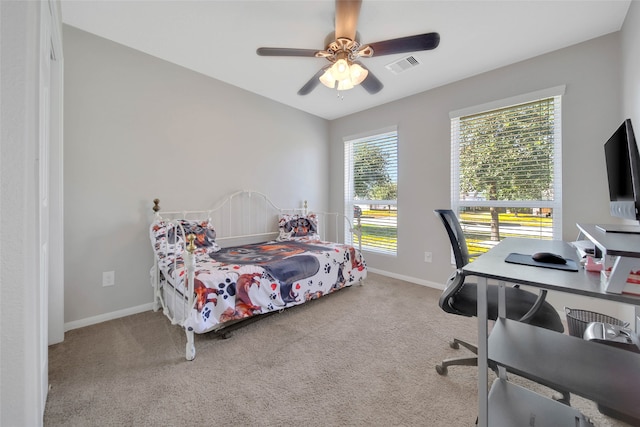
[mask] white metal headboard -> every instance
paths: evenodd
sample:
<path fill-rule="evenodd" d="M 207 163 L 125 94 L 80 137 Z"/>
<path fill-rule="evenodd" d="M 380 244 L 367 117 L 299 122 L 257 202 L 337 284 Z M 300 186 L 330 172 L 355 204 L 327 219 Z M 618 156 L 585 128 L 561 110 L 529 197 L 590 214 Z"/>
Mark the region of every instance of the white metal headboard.
<path fill-rule="evenodd" d="M 164 211 L 160 213 L 159 199 L 155 199 L 153 210 L 157 218 L 174 219 L 209 220 L 216 230 L 216 242 L 222 247 L 234 246 L 243 244 L 263 242 L 277 238 L 278 234 L 278 214 L 308 214 L 307 201 L 302 202 L 303 207 L 285 209 L 278 207 L 264 194 L 260 192 L 247 190 L 241 190 L 227 196 L 219 202 L 210 210 L 188 211 Z M 350 220 L 340 213 L 313 212 L 317 215 L 320 239 L 337 242 L 341 241 L 339 234 L 339 222 L 346 220 L 350 231 L 352 229 Z"/>

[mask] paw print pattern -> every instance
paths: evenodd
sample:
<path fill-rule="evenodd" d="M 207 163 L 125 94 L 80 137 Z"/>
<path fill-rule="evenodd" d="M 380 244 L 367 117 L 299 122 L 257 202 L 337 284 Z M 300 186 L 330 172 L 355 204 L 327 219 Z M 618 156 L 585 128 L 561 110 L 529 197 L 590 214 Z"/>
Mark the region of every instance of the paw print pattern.
<path fill-rule="evenodd" d="M 217 294 L 221 296 L 222 296 L 223 299 L 227 299 L 230 296 L 235 296 L 236 292 L 236 283 L 227 278 L 224 283 L 219 283 L 218 286 Z"/>
<path fill-rule="evenodd" d="M 328 262 L 327 264 L 325 264 L 324 268 L 324 272 L 328 274 L 328 272 L 329 274 L 331 270 L 331 266 Z"/>
<path fill-rule="evenodd" d="M 318 282 L 318 287 L 322 287 L 323 286 L 323 282 L 321 281 Z"/>
<path fill-rule="evenodd" d="M 202 312 L 202 316 L 204 321 L 206 322 L 209 318 L 211 314 L 211 309 L 207 306 L 205 306 Z"/>
<path fill-rule="evenodd" d="M 307 286 L 311 287 L 313 284 L 313 280 L 308 280 L 307 285 Z"/>

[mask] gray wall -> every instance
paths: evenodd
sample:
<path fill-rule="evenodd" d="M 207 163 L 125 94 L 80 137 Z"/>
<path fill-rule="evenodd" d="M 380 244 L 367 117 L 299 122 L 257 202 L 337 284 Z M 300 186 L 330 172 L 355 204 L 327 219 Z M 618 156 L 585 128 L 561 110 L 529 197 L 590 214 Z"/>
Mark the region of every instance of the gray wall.
<path fill-rule="evenodd" d="M 432 210 L 450 206 L 450 111 L 485 103 L 560 85 L 566 85 L 566 93 L 562 100 L 563 168 L 563 236 L 565 240 L 574 240 L 577 235 L 576 222 L 612 222 L 608 209 L 608 194 L 602 145 L 622 121 L 620 89 L 621 62 L 620 33 L 615 33 L 467 79 L 330 122 L 331 165 L 330 204 L 332 209 L 342 209 L 343 167 L 343 137 L 397 123 L 399 132 L 399 174 L 398 181 L 399 229 L 397 257 L 367 254 L 368 264 L 375 268 L 418 281 L 443 283 L 452 271 L 449 242 Z M 556 307 L 591 304 L 553 295 Z M 433 251 L 433 263 L 423 263 L 424 251 Z"/>
<path fill-rule="evenodd" d="M 326 210 L 328 189 L 328 123 L 324 120 L 71 27 L 64 26 L 65 76 L 65 323 L 80 327 L 84 320 L 109 313 L 139 309 L 153 300 L 149 278 L 152 256 L 148 233 L 153 198 L 160 198 L 163 209 L 207 209 L 227 194 L 240 189 L 260 191 L 270 195 L 278 206 L 299 207 L 305 198 L 313 209 Z M 102 288 L 102 272 L 115 270 L 116 285 Z"/>

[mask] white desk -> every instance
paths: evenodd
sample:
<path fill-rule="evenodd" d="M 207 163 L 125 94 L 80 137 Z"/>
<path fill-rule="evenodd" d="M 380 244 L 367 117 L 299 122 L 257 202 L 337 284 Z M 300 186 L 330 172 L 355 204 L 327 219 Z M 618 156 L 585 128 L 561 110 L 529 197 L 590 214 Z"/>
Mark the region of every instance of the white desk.
<path fill-rule="evenodd" d="M 640 354 L 630 352 L 502 318 L 498 319 L 489 338 L 487 334 L 487 307 L 486 292 L 488 279 L 497 280 L 502 289 L 506 283 L 516 283 L 539 288 L 582 295 L 636 305 L 640 305 L 640 298 L 623 294 L 607 293 L 601 283 L 599 274 L 589 273 L 582 269 L 578 272 L 565 271 L 506 263 L 504 259 L 512 252 L 530 254 L 541 251 L 554 252 L 577 261 L 575 249 L 561 241 L 545 241 L 529 239 L 508 238 L 463 268 L 464 273 L 469 276 L 476 276 L 478 281 L 478 425 L 482 427 L 497 427 L 504 416 L 497 413 L 510 409 L 510 405 L 501 404 L 511 392 L 505 389 L 505 381 L 498 380 L 494 385 L 498 392 L 487 393 L 488 375 L 487 362 L 488 358 L 512 372 L 526 372 L 530 378 L 538 378 L 548 384 L 554 384 L 611 408 L 640 418 Z M 499 314 L 504 317 L 504 292 L 499 292 L 501 308 Z M 529 425 L 529 413 L 513 415 L 522 417 L 522 425 Z M 549 400 L 550 413 L 558 409 L 559 403 Z M 518 399 L 522 399 L 524 395 L 518 394 Z M 564 421 L 556 425 L 567 425 Z"/>

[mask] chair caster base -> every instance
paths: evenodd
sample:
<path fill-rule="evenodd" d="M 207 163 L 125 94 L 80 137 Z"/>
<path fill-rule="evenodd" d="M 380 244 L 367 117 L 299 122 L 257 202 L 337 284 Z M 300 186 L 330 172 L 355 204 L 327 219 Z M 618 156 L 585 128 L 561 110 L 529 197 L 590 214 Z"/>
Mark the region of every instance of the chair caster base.
<path fill-rule="evenodd" d="M 558 392 L 553 394 L 552 399 L 557 402 L 563 404 L 567 406 L 571 406 L 570 403 L 570 394 L 568 393 L 564 393 Z"/>
<path fill-rule="evenodd" d="M 447 367 L 439 364 L 435 366 L 436 372 L 440 375 L 447 375 L 448 370 Z"/>

